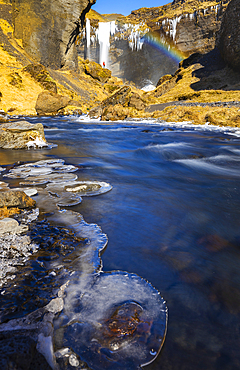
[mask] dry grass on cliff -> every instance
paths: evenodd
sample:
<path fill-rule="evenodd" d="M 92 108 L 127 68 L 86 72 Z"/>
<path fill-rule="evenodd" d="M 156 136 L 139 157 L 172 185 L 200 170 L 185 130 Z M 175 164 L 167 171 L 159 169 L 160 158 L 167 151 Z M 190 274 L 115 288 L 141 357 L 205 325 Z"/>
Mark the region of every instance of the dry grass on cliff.
<path fill-rule="evenodd" d="M 159 118 L 168 122 L 190 121 L 195 124 L 204 124 L 208 122 L 213 125 L 225 126 L 240 127 L 240 109 L 235 107 L 227 108 L 229 107 L 204 107 L 198 106 L 194 107 L 184 106 L 171 106 L 166 108 L 162 111 L 155 111 L 151 116 L 154 118 Z"/>
<path fill-rule="evenodd" d="M 185 69 L 180 70 L 179 74 L 182 78 L 176 83 L 174 87 L 164 94 L 158 97 L 157 97 L 157 90 L 145 94 L 147 99 L 151 99 L 152 102 L 157 103 L 162 103 L 178 101 L 207 102 L 212 102 L 223 101 L 221 102 L 230 101 L 240 101 L 240 90 L 231 89 L 231 84 L 229 90 L 216 90 L 212 89 L 195 91 L 191 86 L 192 86 L 201 80 L 193 75 L 197 69 L 203 67 L 199 64 L 195 64 Z"/>

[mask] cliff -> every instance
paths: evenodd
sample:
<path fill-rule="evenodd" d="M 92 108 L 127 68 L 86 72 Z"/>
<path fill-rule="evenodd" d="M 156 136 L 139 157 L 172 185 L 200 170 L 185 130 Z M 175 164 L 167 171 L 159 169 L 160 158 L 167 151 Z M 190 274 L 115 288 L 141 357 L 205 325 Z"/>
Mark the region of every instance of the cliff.
<path fill-rule="evenodd" d="M 217 46 L 220 50 L 222 56 L 225 61 L 229 65 L 238 72 L 240 69 L 240 0 L 232 0 L 229 4 L 228 8 L 224 15 L 217 41 Z"/>
<path fill-rule="evenodd" d="M 128 18 L 133 22 L 145 22 L 151 32 L 155 32 L 161 35 L 162 39 L 167 41 L 168 43 L 173 44 L 183 53 L 187 56 L 196 52 L 207 52 L 211 50 L 215 47 L 216 35 L 220 28 L 223 15 L 230 0 L 217 1 L 201 0 L 203 1 L 191 0 L 175 0 L 171 3 L 160 7 L 148 8 L 141 8 L 131 12 Z"/>
<path fill-rule="evenodd" d="M 15 37 L 22 40 L 24 49 L 31 56 L 37 61 L 46 66 L 56 69 L 67 67 L 73 69 L 77 67 L 77 55 L 74 43 L 80 28 L 83 24 L 86 14 L 89 10 L 96 0 L 73 0 L 69 1 L 61 0 L 12 0 L 14 33 Z"/>

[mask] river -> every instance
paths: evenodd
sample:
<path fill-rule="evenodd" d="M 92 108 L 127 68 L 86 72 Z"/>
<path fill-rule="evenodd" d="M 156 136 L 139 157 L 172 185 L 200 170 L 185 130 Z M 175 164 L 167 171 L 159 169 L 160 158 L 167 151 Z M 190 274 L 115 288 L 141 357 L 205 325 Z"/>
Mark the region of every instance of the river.
<path fill-rule="evenodd" d="M 81 203 L 67 208 L 81 214 L 86 222 L 99 225 L 108 238 L 108 244 L 102 255 L 103 272 L 122 271 L 135 274 L 150 282 L 162 295 L 168 308 L 168 321 L 166 339 L 160 354 L 146 369 L 153 370 L 236 370 L 240 368 L 239 344 L 240 340 L 240 171 L 240 138 L 237 129 L 220 129 L 216 127 L 179 124 L 174 125 L 158 121 L 92 122 L 76 117 L 57 117 L 53 118 L 28 118 L 28 122 L 44 124 L 47 141 L 57 145 L 50 149 L 19 151 L 0 151 L 1 166 L 19 161 L 30 162 L 47 159 L 64 159 L 66 164 L 75 165 L 78 169 L 76 173 L 80 181 L 99 181 L 111 184 L 112 190 L 98 196 L 84 197 Z M 35 309 L 52 297 L 57 277 L 54 273 L 48 286 L 43 276 L 45 291 L 40 293 L 36 304 L 36 293 L 30 295 L 23 283 L 28 284 L 19 273 L 13 283 L 9 283 L 9 293 L 2 296 L 1 311 L 7 310 L 6 318 L 12 318 Z M 39 272 L 36 261 L 40 260 L 45 263 L 48 259 L 38 254 L 32 256 L 29 268 L 35 277 Z M 45 265 L 40 272 L 49 276 L 50 267 Z M 21 298 L 23 288 L 29 299 L 22 304 Z M 50 250 L 48 260 L 53 260 L 51 253 L 55 255 L 59 252 Z M 16 185 L 17 180 L 11 180 L 9 184 Z M 52 247 L 45 242 L 44 249 Z M 35 228 L 35 238 L 40 238 Z M 42 289 L 42 282 L 37 289 Z"/>

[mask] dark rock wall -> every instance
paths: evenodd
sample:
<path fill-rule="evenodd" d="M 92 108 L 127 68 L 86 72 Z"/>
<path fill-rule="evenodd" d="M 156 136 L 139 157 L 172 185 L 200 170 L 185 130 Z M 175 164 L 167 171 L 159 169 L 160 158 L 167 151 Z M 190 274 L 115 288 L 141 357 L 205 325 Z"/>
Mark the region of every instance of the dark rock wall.
<path fill-rule="evenodd" d="M 176 45 L 180 51 L 188 55 L 197 52 L 207 52 L 213 49 L 215 46 L 216 35 L 220 28 L 222 16 L 222 14 L 216 14 L 215 10 L 212 10 L 204 15 L 200 13 L 199 15 L 193 16 L 193 19 L 191 20 L 187 17 L 182 18 L 177 27 L 176 40 Z"/>
<path fill-rule="evenodd" d="M 15 34 L 16 38 L 22 39 L 25 50 L 37 61 L 45 66 L 57 69 L 64 67 L 72 69 L 77 68 L 77 55 L 74 42 L 84 20 L 86 12 L 90 10 L 91 6 L 97 0 L 72 0 L 68 1 L 64 0 L 12 0 L 13 5 L 13 19 Z"/>
<path fill-rule="evenodd" d="M 225 13 L 223 19 L 220 31 L 218 36 L 217 45 L 220 50 L 222 56 L 225 61 L 229 66 L 238 71 L 240 70 L 240 0 L 232 0 L 229 4 Z"/>

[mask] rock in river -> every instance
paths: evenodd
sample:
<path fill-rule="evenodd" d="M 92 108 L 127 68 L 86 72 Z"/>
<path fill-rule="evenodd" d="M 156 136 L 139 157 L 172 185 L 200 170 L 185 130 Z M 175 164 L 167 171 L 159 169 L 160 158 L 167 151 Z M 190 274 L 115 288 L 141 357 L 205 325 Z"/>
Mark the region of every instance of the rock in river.
<path fill-rule="evenodd" d="M 15 122 L 11 122 L 5 123 L 0 125 L 0 148 L 7 149 L 26 149 L 32 146 L 38 147 L 49 146 L 46 142 L 42 123 L 32 124 L 26 121 L 17 121 Z"/>
<path fill-rule="evenodd" d="M 6 190 L 8 191 L 0 191 L 0 208 L 3 207 L 12 207 L 25 208 L 34 207 L 36 202 L 31 198 L 27 195 L 26 195 L 24 191 Z"/>

